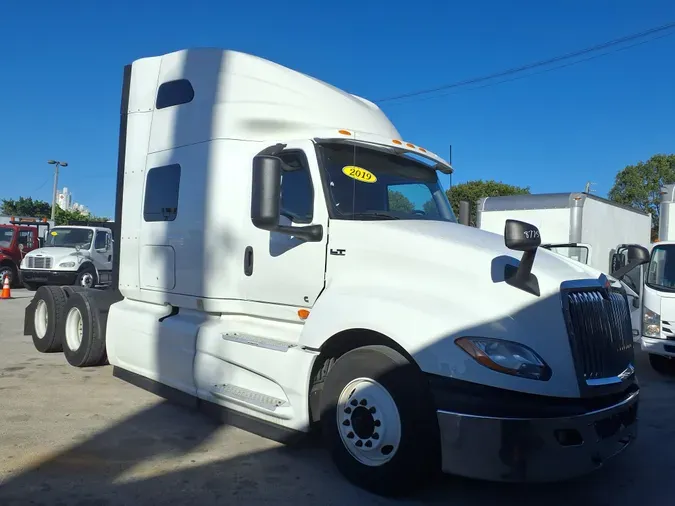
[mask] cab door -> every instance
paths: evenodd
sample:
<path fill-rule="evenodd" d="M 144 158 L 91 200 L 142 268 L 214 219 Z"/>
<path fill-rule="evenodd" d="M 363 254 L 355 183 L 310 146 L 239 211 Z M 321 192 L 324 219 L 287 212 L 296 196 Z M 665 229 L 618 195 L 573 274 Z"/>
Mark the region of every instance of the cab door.
<path fill-rule="evenodd" d="M 250 243 L 242 255 L 242 268 L 246 273 L 244 294 L 248 300 L 269 305 L 261 308 L 261 312 L 274 311 L 273 307 L 294 307 L 293 314 L 299 308 L 312 306 L 324 287 L 327 239 L 328 216 L 314 144 L 310 141 L 287 142 L 280 157 L 284 163 L 281 185 L 280 224 L 292 227 L 319 224 L 323 226 L 323 238 L 317 242 L 307 242 L 294 236 L 282 233 L 265 231 L 250 226 Z"/>
<path fill-rule="evenodd" d="M 110 232 L 106 230 L 97 230 L 95 235 L 93 248 L 91 256 L 99 276 L 99 283 L 105 284 L 110 282 L 110 279 L 112 271 L 112 244 Z"/>

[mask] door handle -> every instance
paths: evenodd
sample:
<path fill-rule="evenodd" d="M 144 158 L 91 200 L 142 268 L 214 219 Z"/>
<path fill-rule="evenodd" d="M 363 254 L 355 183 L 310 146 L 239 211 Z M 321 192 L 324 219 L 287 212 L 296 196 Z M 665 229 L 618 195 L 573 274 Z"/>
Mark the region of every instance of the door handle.
<path fill-rule="evenodd" d="M 247 246 L 245 250 L 244 261 L 244 272 L 246 276 L 251 276 L 253 272 L 253 250 L 251 246 Z"/>

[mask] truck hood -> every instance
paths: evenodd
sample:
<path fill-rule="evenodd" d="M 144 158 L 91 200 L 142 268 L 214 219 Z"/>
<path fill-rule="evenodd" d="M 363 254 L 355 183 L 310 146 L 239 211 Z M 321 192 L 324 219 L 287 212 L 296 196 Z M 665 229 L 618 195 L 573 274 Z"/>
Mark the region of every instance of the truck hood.
<path fill-rule="evenodd" d="M 330 249 L 346 249 L 345 259 L 350 263 L 350 271 L 354 268 L 349 258 L 361 263 L 366 271 L 379 271 L 380 267 L 393 270 L 397 278 L 414 274 L 444 278 L 448 284 L 459 286 L 465 282 L 473 286 L 485 286 L 504 285 L 504 269 L 507 264 L 517 266 L 523 253 L 505 248 L 504 236 L 457 224 L 437 221 L 335 221 L 330 222 Z M 558 292 L 563 280 L 598 279 L 603 273 L 588 266 L 542 248 L 538 248 L 532 272 L 538 279 L 542 297 Z M 508 285 L 508 291 L 519 297 L 522 291 Z M 400 268 L 401 264 L 407 266 L 403 272 Z"/>

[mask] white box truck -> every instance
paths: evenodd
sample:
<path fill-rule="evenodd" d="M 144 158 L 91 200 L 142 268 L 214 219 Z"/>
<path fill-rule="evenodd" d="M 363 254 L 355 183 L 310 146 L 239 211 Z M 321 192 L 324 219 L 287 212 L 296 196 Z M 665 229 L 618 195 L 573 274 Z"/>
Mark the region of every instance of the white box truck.
<path fill-rule="evenodd" d="M 540 230 L 543 247 L 604 272 L 610 274 L 625 266 L 630 260 L 628 246 L 634 244 L 649 248 L 651 241 L 652 214 L 587 193 L 573 192 L 501 196 L 482 198 L 477 202 L 477 228 L 502 234 L 507 219 L 521 220 L 533 224 Z M 629 288 L 628 295 L 631 312 L 634 342 L 639 342 L 642 322 L 641 299 L 643 291 L 645 269 L 642 265 L 624 274 L 621 279 Z"/>
<path fill-rule="evenodd" d="M 108 285 L 112 279 L 113 251 L 113 236 L 111 228 L 106 224 L 101 223 L 97 226 L 87 225 L 62 225 L 51 228 L 42 247 L 31 251 L 24 256 L 20 265 L 20 272 L 24 287 L 33 292 L 43 285 L 72 285 L 92 288 L 101 285 Z"/>
<path fill-rule="evenodd" d="M 649 354 L 649 359 L 652 366 L 658 372 L 671 376 L 675 375 L 675 184 L 664 185 L 661 191 L 661 197 L 659 219 L 659 240 L 652 245 L 651 260 L 648 266 L 644 290 L 643 305 L 643 329 L 641 343 L 641 349 Z"/>
<path fill-rule="evenodd" d="M 458 224 L 437 176 L 453 169 L 431 151 L 403 139 L 378 106 L 311 77 L 251 55 L 219 49 L 190 49 L 138 60 L 125 68 L 122 98 L 116 213 L 121 232 L 115 247 L 112 287 L 105 290 L 41 287 L 26 310 L 25 330 L 40 351 L 61 350 L 74 367 L 111 363 L 115 376 L 170 397 L 188 398 L 197 410 L 226 410 L 229 422 L 286 442 L 317 427 L 339 471 L 352 482 L 377 494 L 394 495 L 414 491 L 438 470 L 476 478 L 512 481 L 543 481 L 564 479 L 593 471 L 629 445 L 636 437 L 639 388 L 635 375 L 628 302 L 622 286 L 596 270 L 540 248 L 539 230 L 530 224 L 510 220 L 502 236 Z M 648 260 L 645 248 L 633 247 L 636 263 Z"/>

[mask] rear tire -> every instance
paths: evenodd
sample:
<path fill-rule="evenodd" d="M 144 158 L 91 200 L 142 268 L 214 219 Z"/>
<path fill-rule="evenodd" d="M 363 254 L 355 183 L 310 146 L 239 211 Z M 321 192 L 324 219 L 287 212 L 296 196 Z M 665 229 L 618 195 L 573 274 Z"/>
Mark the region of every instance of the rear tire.
<path fill-rule="evenodd" d="M 104 335 L 99 326 L 98 312 L 86 295 L 86 292 L 73 292 L 69 298 L 64 309 L 64 317 L 61 321 L 61 335 L 63 335 L 63 351 L 67 361 L 75 367 L 87 367 L 101 364 L 104 360 L 106 355 Z"/>
<path fill-rule="evenodd" d="M 653 354 L 649 354 L 649 358 L 650 364 L 653 369 L 660 374 L 670 376 L 675 376 L 675 359 L 665 356 Z"/>
<path fill-rule="evenodd" d="M 365 346 L 348 352 L 338 359 L 328 373 L 321 396 L 321 429 L 323 438 L 337 468 L 350 482 L 373 493 L 384 496 L 401 496 L 415 491 L 440 471 L 440 440 L 437 420 L 427 381 L 417 366 L 396 351 L 386 346 Z"/>
<path fill-rule="evenodd" d="M 60 325 L 63 318 L 66 301 L 66 296 L 59 286 L 43 286 L 38 289 L 34 298 L 35 306 L 32 336 L 34 346 L 40 352 L 44 353 L 57 352 L 62 350 L 61 339 L 59 332 Z"/>

